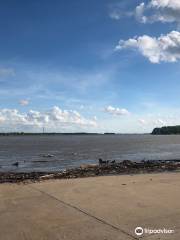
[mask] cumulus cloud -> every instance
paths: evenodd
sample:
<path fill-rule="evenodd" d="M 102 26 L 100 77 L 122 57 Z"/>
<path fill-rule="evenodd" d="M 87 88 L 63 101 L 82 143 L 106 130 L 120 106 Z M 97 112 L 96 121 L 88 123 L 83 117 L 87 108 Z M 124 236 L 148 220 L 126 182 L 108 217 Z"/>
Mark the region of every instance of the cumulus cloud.
<path fill-rule="evenodd" d="M 180 58 L 180 32 L 176 31 L 172 31 L 166 35 L 161 35 L 161 36 L 157 38 L 155 37 L 151 37 L 147 35 L 131 38 L 125 41 L 124 40 L 120 40 L 118 45 L 117 45 L 115 49 L 117 50 L 128 49 L 135 49 L 139 51 L 142 55 L 149 59 L 149 61 L 153 63 L 168 62 L 175 62 L 179 60 Z"/>
<path fill-rule="evenodd" d="M 29 104 L 29 100 L 23 99 L 19 101 L 19 104 L 22 106 L 27 106 Z"/>
<path fill-rule="evenodd" d="M 149 126 L 156 127 L 160 127 L 168 125 L 168 122 L 166 120 L 159 118 L 148 118 L 144 119 L 140 118 L 142 119 L 138 119 L 138 122 L 143 126 Z"/>
<path fill-rule="evenodd" d="M 53 131 L 60 131 L 66 128 L 67 130 L 72 128 L 75 127 L 79 129 L 86 127 L 96 127 L 97 123 L 95 119 L 87 119 L 79 114 L 77 111 L 71 110 L 63 110 L 60 108 L 56 106 L 53 107 L 53 108 L 48 111 L 44 112 L 37 111 L 31 110 L 26 113 L 23 113 L 15 109 L 1 109 L 0 112 L 0 127 L 3 128 L 9 129 L 12 131 L 15 129 L 21 129 L 19 130 L 30 129 L 36 129 L 36 130 L 40 129 L 44 127 Z"/>
<path fill-rule="evenodd" d="M 118 4 L 114 5 L 109 14 L 112 19 L 118 20 L 122 18 L 123 17 L 132 17 L 134 16 L 139 22 L 146 23 L 163 22 L 161 23 L 172 22 L 176 22 L 180 23 L 180 1 L 178 0 L 148 0 L 150 1 L 141 2 L 137 7 L 136 5 L 135 9 L 129 10 L 130 8 L 129 6 L 128 8 L 121 4 Z"/>
<path fill-rule="evenodd" d="M 130 112 L 126 109 L 122 108 L 117 108 L 110 106 L 108 106 L 104 108 L 104 111 L 110 114 L 115 115 L 128 115 L 129 113 Z"/>
<path fill-rule="evenodd" d="M 149 23 L 158 22 L 164 22 L 162 23 L 169 22 L 180 22 L 180 1 L 178 0 L 151 0 L 146 4 L 143 2 L 135 8 L 135 13 L 134 13 L 138 20 L 144 23 L 151 22 Z"/>

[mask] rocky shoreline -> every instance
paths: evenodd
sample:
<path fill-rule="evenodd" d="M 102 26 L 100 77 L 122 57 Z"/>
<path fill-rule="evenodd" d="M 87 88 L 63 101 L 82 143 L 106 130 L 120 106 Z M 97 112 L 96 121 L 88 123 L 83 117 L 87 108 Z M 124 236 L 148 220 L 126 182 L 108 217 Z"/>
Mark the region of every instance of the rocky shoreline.
<path fill-rule="evenodd" d="M 100 159 L 98 164 L 86 165 L 82 165 L 79 167 L 51 173 L 45 172 L 40 172 L 20 173 L 8 172 L 0 173 L 0 183 L 18 183 L 25 182 L 23 183 L 30 182 L 39 181 L 51 179 L 68 179 L 77 178 L 90 177 L 108 175 L 132 174 L 147 173 L 159 172 L 176 171 L 180 171 L 180 160 L 162 161 L 148 161 L 134 162 L 127 160 L 121 162 L 109 161 L 103 161 Z"/>

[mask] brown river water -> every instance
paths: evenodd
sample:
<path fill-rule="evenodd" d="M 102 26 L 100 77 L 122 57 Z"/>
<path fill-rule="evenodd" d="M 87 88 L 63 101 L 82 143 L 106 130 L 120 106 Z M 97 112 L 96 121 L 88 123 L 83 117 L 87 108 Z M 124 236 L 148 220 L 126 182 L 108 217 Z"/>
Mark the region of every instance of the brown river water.
<path fill-rule="evenodd" d="M 61 169 L 76 167 L 84 163 L 98 163 L 98 158 L 102 158 L 106 160 L 118 160 L 116 161 L 129 160 L 137 161 L 146 160 L 163 160 L 180 159 L 180 135 L 157 136 L 149 135 L 58 135 L 50 136 L 45 135 L 41 136 L 0 136 L 0 172 L 10 171 L 17 172 L 44 171 L 57 171 Z M 19 166 L 13 166 L 14 162 L 19 162 Z M 47 157 L 48 153 L 51 157 Z"/>

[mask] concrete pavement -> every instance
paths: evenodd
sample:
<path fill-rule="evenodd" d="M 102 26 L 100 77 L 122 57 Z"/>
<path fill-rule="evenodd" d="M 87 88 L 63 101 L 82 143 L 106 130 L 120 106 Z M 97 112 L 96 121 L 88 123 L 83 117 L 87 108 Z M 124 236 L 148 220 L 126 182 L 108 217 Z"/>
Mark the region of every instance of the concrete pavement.
<path fill-rule="evenodd" d="M 164 173 L 160 174 L 146 174 L 130 176 L 129 175 L 86 178 L 82 179 L 59 180 L 45 181 L 39 183 L 23 184 L 0 184 L 0 240 L 38 240 L 55 239 L 78 240 L 89 240 L 93 239 L 104 240 L 118 240 L 141 239 L 154 240 L 159 239 L 180 240 L 180 173 Z M 169 229 L 175 232 L 171 234 L 144 234 L 138 237 L 133 230 L 138 226 L 148 229 Z"/>

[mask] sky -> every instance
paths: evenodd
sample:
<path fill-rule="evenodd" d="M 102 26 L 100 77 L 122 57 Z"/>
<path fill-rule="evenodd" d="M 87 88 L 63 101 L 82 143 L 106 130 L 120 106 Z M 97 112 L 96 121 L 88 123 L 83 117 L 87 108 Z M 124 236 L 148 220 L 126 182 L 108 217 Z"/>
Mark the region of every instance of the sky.
<path fill-rule="evenodd" d="M 0 132 L 12 131 L 41 132 L 43 128 L 48 132 L 98 132 L 135 133 L 149 133 L 156 127 L 180 124 L 180 11 L 180 0 L 80 0 L 76 1 L 54 0 L 33 0 L 29 1 L 17 0 L 0 0 L 0 7 Z"/>

